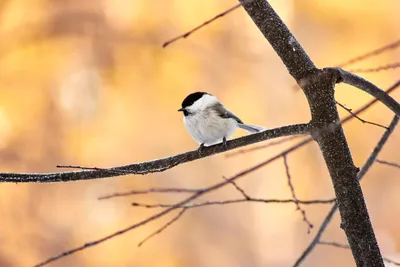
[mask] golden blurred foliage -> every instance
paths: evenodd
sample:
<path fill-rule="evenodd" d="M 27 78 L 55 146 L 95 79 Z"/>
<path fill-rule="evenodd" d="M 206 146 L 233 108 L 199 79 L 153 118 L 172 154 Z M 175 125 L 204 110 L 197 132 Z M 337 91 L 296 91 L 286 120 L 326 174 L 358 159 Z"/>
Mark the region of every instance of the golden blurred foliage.
<path fill-rule="evenodd" d="M 0 4 L 0 161 L 2 172 L 54 172 L 57 164 L 74 164 L 88 166 L 109 167 L 159 158 L 198 148 L 183 127 L 181 114 L 176 112 L 185 96 L 194 91 L 206 91 L 215 95 L 231 110 L 246 122 L 271 128 L 294 123 L 307 122 L 310 118 L 307 103 L 300 90 L 293 90 L 294 82 L 279 59 L 245 12 L 240 9 L 216 21 L 192 35 L 163 49 L 161 44 L 175 36 L 181 34 L 238 3 L 234 1 L 136 0 L 39 0 L 3 0 Z M 0 267 L 31 266 L 63 251 L 106 235 L 149 216 L 156 211 L 131 206 L 129 202 L 172 203 L 178 199 L 178 195 L 148 195 L 98 201 L 99 196 L 115 192 L 152 187 L 177 187 L 196 188 L 220 181 L 222 176 L 230 176 L 281 151 L 281 146 L 229 159 L 220 155 L 180 166 L 159 174 L 60 184 L 0 184 Z M 138 248 L 138 242 L 167 222 L 166 218 L 54 263 L 50 266 L 190 266 L 194 267 L 243 266 L 291 266 L 314 234 L 307 235 L 307 228 L 294 205 L 244 203 L 189 210 L 175 225 Z M 318 66 L 332 66 L 398 39 L 400 2 L 396 0 L 339 0 L 333 1 L 301 0 L 271 0 L 272 4 Z M 399 170 L 377 164 L 362 183 L 371 217 L 383 254 L 399 260 L 400 230 Z M 299 199 L 331 198 L 333 191 L 326 168 L 318 148 L 313 143 L 288 157 L 294 185 Z M 239 184 L 251 195 L 266 198 L 290 198 L 283 163 L 279 161 L 240 180 Z M 344 128 L 357 166 L 361 166 L 384 130 L 355 120 Z M 353 266 L 350 251 L 319 246 L 302 266 Z M 336 91 L 337 101 L 355 109 L 370 100 L 370 95 L 340 84 Z M 400 69 L 363 75 L 385 89 L 399 79 Z M 369 68 L 395 62 L 400 56 L 399 49 L 359 63 L 353 68 Z M 364 119 L 387 125 L 392 113 L 380 104 L 363 114 Z M 399 146 L 400 134 L 396 132 L 381 156 L 385 159 L 400 162 Z M 308 217 L 317 227 L 327 211 L 327 206 L 306 206 Z M 339 227 L 339 219 L 337 214 L 326 235 L 328 239 L 345 242 L 345 238 Z M 206 198 L 223 199 L 237 197 L 237 191 L 228 187 Z M 400 99 L 399 91 L 392 96 Z"/>

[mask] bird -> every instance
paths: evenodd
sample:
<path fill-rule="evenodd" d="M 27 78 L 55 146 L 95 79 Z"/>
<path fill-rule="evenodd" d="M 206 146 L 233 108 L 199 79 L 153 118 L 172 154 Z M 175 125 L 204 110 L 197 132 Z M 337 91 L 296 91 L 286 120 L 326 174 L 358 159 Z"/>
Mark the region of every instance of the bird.
<path fill-rule="evenodd" d="M 242 120 L 226 108 L 224 106 L 216 97 L 206 92 L 194 92 L 185 97 L 178 112 L 183 112 L 184 117 L 183 118 L 184 124 L 191 137 L 201 146 L 197 149 L 201 155 L 202 148 L 221 143 L 227 150 L 227 139 L 231 137 L 237 128 L 245 129 L 250 134 L 257 133 L 265 130 L 265 128 L 263 127 L 246 124 L 244 124 Z"/>

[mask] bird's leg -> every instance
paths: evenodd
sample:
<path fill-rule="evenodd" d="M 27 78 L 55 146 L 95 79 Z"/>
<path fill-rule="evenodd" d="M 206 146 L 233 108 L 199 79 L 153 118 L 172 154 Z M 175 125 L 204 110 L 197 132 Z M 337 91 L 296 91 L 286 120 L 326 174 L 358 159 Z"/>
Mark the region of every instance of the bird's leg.
<path fill-rule="evenodd" d="M 223 147 L 227 150 L 228 149 L 227 145 L 227 141 L 225 137 L 223 139 Z"/>
<path fill-rule="evenodd" d="M 204 143 L 202 143 L 199 147 L 197 151 L 198 151 L 199 156 L 202 156 L 202 151 L 204 147 Z"/>

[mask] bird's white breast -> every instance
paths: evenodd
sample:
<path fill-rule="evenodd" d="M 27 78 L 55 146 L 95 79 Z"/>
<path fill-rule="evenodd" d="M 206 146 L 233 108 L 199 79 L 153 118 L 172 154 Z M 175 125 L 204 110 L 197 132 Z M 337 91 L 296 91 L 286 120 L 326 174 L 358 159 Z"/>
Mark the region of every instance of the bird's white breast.
<path fill-rule="evenodd" d="M 222 118 L 211 109 L 206 109 L 201 112 L 198 112 L 192 115 L 186 116 L 184 118 L 184 123 L 187 130 L 195 141 L 200 144 L 207 146 L 213 145 L 222 142 L 224 137 L 227 139 L 232 136 L 237 127 L 237 123 L 234 119 L 230 118 Z"/>

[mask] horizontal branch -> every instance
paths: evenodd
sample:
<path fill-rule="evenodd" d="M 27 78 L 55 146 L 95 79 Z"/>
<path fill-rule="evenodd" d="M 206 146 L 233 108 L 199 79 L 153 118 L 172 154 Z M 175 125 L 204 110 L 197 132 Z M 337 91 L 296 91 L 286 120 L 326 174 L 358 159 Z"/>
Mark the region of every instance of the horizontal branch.
<path fill-rule="evenodd" d="M 381 102 L 394 112 L 398 116 L 400 117 L 400 104 L 395 100 L 388 94 L 386 92 L 367 80 L 359 76 L 339 68 L 328 68 L 328 70 L 333 71 L 335 75 L 339 76 L 339 81 L 340 81 L 358 88 L 363 91 L 369 94 Z"/>
<path fill-rule="evenodd" d="M 373 68 L 359 69 L 353 69 L 349 70 L 350 72 L 355 73 L 365 73 L 378 72 L 382 71 L 393 70 L 399 68 L 400 68 L 400 62 L 396 62 L 396 63 L 387 64 L 385 65 Z"/>
<path fill-rule="evenodd" d="M 186 208 L 193 208 L 206 206 L 217 205 L 221 205 L 241 203 L 247 202 L 270 203 L 295 203 L 307 205 L 320 204 L 330 204 L 335 203 L 336 199 L 335 198 L 323 200 L 308 200 L 286 199 L 268 199 L 248 197 L 249 198 L 234 199 L 228 200 L 210 201 L 206 201 L 195 203 L 189 203 L 179 207 Z M 175 206 L 177 204 L 147 204 L 143 203 L 133 202 L 132 206 L 147 208 L 166 208 Z"/>
<path fill-rule="evenodd" d="M 151 189 L 139 190 L 131 190 L 126 192 L 116 193 L 106 195 L 98 197 L 98 200 L 110 199 L 111 198 L 127 196 L 138 195 L 154 193 L 194 193 L 204 189 L 199 189 L 179 188 L 149 188 Z"/>
<path fill-rule="evenodd" d="M 42 183 L 55 182 L 61 182 L 85 180 L 118 176 L 133 174 L 140 174 L 142 175 L 150 173 L 162 172 L 181 164 L 220 153 L 240 147 L 279 137 L 305 134 L 309 134 L 310 128 L 308 124 L 296 124 L 268 130 L 258 133 L 249 135 L 228 141 L 226 148 L 221 144 L 216 145 L 204 148 L 201 154 L 196 150 L 169 157 L 145 162 L 106 169 L 88 170 L 69 172 L 62 172 L 38 174 L 38 173 L 31 174 L 17 173 L 0 173 L 0 182 L 24 183 L 31 182 L 38 182 Z"/>
<path fill-rule="evenodd" d="M 350 247 L 348 245 L 339 243 L 338 242 L 328 241 L 319 241 L 318 244 L 323 245 L 337 247 L 337 248 L 350 249 Z M 386 257 L 383 257 L 383 260 L 388 263 L 392 264 L 396 266 L 400 266 L 400 263 L 398 262 L 396 262 Z"/>
<path fill-rule="evenodd" d="M 172 206 L 152 216 L 126 228 L 120 230 L 104 237 L 75 248 L 69 250 L 61 253 L 46 260 L 34 266 L 37 267 L 46 265 L 49 263 L 83 250 L 97 245 L 117 236 L 121 235 L 162 217 L 174 210 L 179 209 L 190 203 L 201 196 L 211 192 L 219 189 L 250 173 L 260 169 L 265 166 L 275 161 L 284 155 L 286 155 L 302 147 L 310 141 L 307 139 L 290 148 L 289 148 L 274 156 L 233 176 L 224 180 L 223 182 L 217 183 L 206 188 L 193 194 L 187 198 Z"/>

